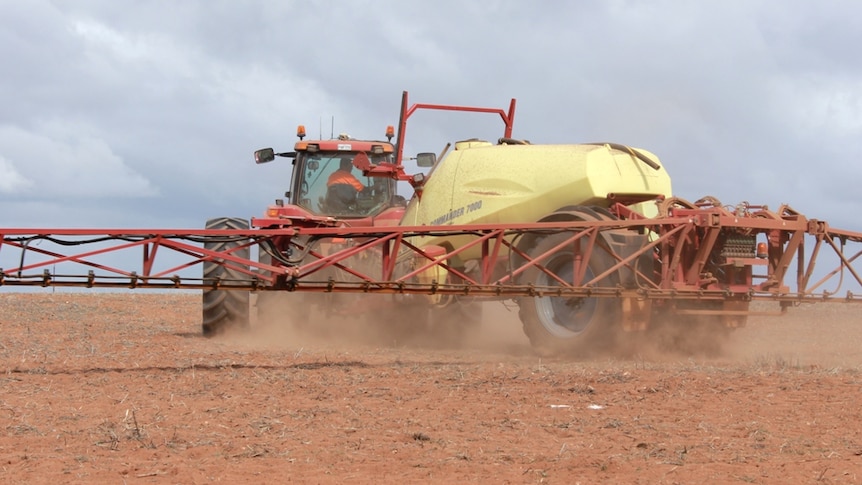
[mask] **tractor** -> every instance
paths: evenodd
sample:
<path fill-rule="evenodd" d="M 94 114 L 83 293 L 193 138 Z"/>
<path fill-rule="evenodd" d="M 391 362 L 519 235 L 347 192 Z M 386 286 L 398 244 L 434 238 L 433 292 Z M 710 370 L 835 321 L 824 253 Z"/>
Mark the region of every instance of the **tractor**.
<path fill-rule="evenodd" d="M 386 130 L 387 141 L 355 139 L 344 133 L 330 139 L 307 140 L 304 126 L 299 124 L 293 152 L 276 152 L 269 147 L 253 153 L 256 164 L 270 163 L 278 157 L 291 159 L 293 168 L 290 189 L 285 194 L 286 199 L 278 199 L 267 208 L 264 217 L 253 220 L 257 229 L 288 227 L 340 227 L 391 226 L 399 223 L 407 206 L 406 198 L 397 193 L 397 182 L 406 181 L 415 184 L 422 176 L 406 176 L 401 164 L 395 162 L 394 127 L 388 126 Z M 337 312 L 347 304 L 338 305 L 333 294 L 321 299 L 317 295 L 282 292 L 254 292 L 230 290 L 228 282 L 222 287 L 203 291 L 203 335 L 210 336 L 223 332 L 226 328 L 248 326 L 254 311 L 260 319 L 288 319 L 301 326 L 308 319 L 313 308 L 326 308 L 329 313 Z M 259 261 L 280 266 L 289 266 L 302 260 L 302 254 L 294 254 L 295 249 L 276 238 L 259 246 Z M 239 281 L 245 277 L 233 269 L 211 262 L 204 265 L 203 278 Z M 207 221 L 206 229 L 250 229 L 249 220 L 237 217 L 220 217 Z M 222 250 L 240 246 L 247 242 L 244 238 L 230 237 L 207 242 L 208 249 Z M 416 158 L 418 167 L 430 167 L 435 157 L 424 154 Z M 249 250 L 241 248 L 235 252 L 239 257 L 249 258 Z M 344 278 L 345 274 L 333 269 L 329 277 Z M 285 290 L 289 285 L 283 278 L 276 286 Z M 359 170 L 358 166 L 374 166 L 373 170 Z M 339 295 L 340 300 L 353 300 L 350 296 Z M 318 250 L 328 251 L 325 245 Z"/>

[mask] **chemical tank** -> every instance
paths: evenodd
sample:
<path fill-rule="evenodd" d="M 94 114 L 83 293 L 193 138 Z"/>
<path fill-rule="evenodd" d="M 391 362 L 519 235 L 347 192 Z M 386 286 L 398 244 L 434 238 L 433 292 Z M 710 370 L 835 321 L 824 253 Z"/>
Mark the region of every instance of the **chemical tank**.
<path fill-rule="evenodd" d="M 656 156 L 648 151 L 611 144 L 534 145 L 522 142 L 493 144 L 486 141 L 469 140 L 456 143 L 455 148 L 433 168 L 419 196 L 413 196 L 402 220 L 402 225 L 458 225 L 480 223 L 521 223 L 542 221 L 563 209 L 572 206 L 609 207 L 614 197 L 640 201 L 630 207 L 649 218 L 657 215 L 657 206 L 651 199 L 671 196 L 671 180 Z M 426 239 L 421 244 L 459 247 L 458 240 Z M 463 259 L 476 258 L 478 254 L 468 252 Z"/>
<path fill-rule="evenodd" d="M 434 166 L 427 180 L 410 202 L 401 223 L 405 225 L 429 225 L 510 224 L 514 227 L 523 223 L 572 220 L 593 221 L 613 220 L 615 216 L 606 209 L 616 202 L 622 202 L 646 217 L 658 216 L 657 199 L 671 196 L 671 180 L 656 156 L 646 151 L 615 144 L 534 145 L 516 140 L 502 139 L 497 145 L 477 140 L 458 142 L 453 151 Z M 548 296 L 517 299 L 519 314 L 525 332 L 539 353 L 588 352 L 620 332 L 616 328 L 621 320 L 644 322 L 650 317 L 649 303 L 628 301 L 621 306 L 610 299 Z M 531 233 L 513 242 L 529 259 L 541 258 L 545 271 L 529 265 L 514 278 L 516 284 L 544 287 L 557 285 L 559 281 L 571 281 L 575 271 L 581 271 L 585 282 L 607 272 L 616 262 L 633 254 L 647 244 L 649 235 L 623 229 L 602 231 L 600 247 L 583 264 L 585 269 L 575 270 L 581 255 L 575 244 L 566 243 L 567 234 Z M 653 256 L 645 252 L 631 265 L 615 271 L 601 285 L 635 288 L 643 274 L 652 274 Z M 450 252 L 468 242 L 466 236 L 426 238 L 412 241 L 432 257 L 445 247 Z M 480 271 L 481 248 L 476 247 L 448 260 L 450 266 L 474 278 Z M 527 263 L 521 255 L 513 256 L 506 251 L 500 253 L 493 269 L 497 276 L 509 274 Z M 419 279 L 458 284 L 454 273 L 436 268 L 419 275 Z"/>

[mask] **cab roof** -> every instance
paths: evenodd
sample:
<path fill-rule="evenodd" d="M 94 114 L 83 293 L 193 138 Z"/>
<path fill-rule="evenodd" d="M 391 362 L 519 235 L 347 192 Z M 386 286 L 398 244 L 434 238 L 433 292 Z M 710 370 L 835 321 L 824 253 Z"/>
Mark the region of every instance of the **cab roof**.
<path fill-rule="evenodd" d="M 374 146 L 381 146 L 384 153 L 392 153 L 394 150 L 394 146 L 391 142 L 383 141 L 348 139 L 331 139 L 327 140 L 304 140 L 296 142 L 295 147 L 295 151 L 309 151 L 309 147 L 312 146 L 311 151 L 339 151 L 372 152 Z"/>

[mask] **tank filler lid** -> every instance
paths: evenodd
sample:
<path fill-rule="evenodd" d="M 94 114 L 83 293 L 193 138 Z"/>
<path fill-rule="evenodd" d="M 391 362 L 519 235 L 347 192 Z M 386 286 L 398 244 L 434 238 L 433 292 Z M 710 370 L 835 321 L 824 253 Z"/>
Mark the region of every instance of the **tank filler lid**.
<path fill-rule="evenodd" d="M 464 140 L 455 142 L 455 150 L 460 150 L 477 147 L 491 146 L 490 142 L 473 138 L 472 139 Z"/>

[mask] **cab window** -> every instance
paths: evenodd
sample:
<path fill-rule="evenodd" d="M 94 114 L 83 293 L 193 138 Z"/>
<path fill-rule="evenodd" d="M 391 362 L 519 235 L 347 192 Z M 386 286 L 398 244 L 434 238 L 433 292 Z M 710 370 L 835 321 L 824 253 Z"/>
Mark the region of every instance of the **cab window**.
<path fill-rule="evenodd" d="M 295 171 L 296 184 L 294 189 L 298 195 L 297 204 L 315 214 L 350 217 L 365 217 L 378 213 L 388 206 L 392 195 L 391 180 L 378 177 L 366 177 L 350 163 L 356 152 L 318 152 L 314 153 L 298 153 Z M 373 155 L 369 155 L 372 164 L 388 161 L 387 155 Z M 362 190 L 346 186 L 350 176 L 361 183 Z M 336 173 L 342 167 L 349 169 L 349 176 L 344 171 Z M 341 182 L 341 187 L 332 187 L 337 182 Z"/>

